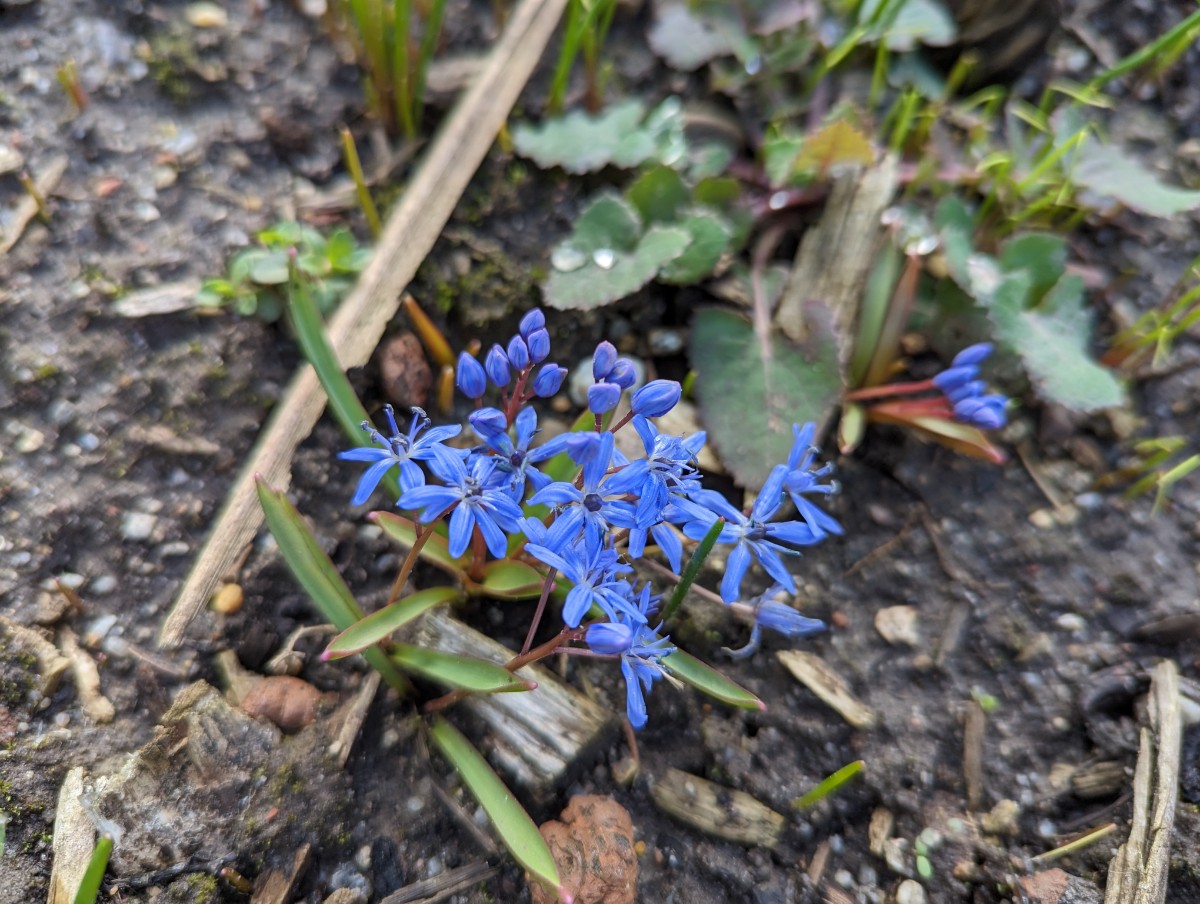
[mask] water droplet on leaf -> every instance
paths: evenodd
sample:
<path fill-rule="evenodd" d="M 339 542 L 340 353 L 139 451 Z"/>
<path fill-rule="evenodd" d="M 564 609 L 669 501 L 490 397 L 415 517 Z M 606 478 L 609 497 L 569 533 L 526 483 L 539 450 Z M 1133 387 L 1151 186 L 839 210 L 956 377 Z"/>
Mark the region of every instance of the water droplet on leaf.
<path fill-rule="evenodd" d="M 570 272 L 580 269 L 586 262 L 586 257 L 583 252 L 569 245 L 560 245 L 553 250 L 550 260 L 552 268 L 561 272 Z"/>
<path fill-rule="evenodd" d="M 598 249 L 592 252 L 592 257 L 595 264 L 602 269 L 607 270 L 611 269 L 614 265 L 616 261 L 616 253 L 610 249 Z"/>

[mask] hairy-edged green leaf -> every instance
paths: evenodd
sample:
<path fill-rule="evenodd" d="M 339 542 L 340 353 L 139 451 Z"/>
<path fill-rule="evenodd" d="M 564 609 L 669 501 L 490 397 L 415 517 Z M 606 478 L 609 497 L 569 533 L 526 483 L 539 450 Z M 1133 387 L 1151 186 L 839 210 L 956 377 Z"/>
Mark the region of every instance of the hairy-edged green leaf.
<path fill-rule="evenodd" d="M 391 660 L 402 669 L 430 680 L 453 687 L 480 693 L 487 693 L 531 690 L 532 683 L 515 675 L 499 664 L 456 654 L 447 653 L 415 645 L 397 643 L 390 649 Z"/>
<path fill-rule="evenodd" d="M 681 158 L 685 147 L 682 125 L 682 109 L 677 99 L 669 98 L 647 116 L 645 104 L 638 100 L 629 100 L 614 105 L 596 116 L 577 111 L 535 126 L 520 123 L 513 128 L 513 146 L 518 153 L 531 159 L 542 168 L 561 167 L 568 172 L 579 174 L 596 171 L 610 165 L 629 169 L 650 160 L 670 162 Z"/>
<path fill-rule="evenodd" d="M 767 136 L 762 146 L 763 167 L 771 186 L 777 187 L 785 185 L 801 176 L 807 178 L 808 174 L 798 173 L 795 164 L 804 144 L 804 136 L 797 134 L 785 134 L 775 133 Z"/>
<path fill-rule="evenodd" d="M 1076 275 L 1063 276 L 1037 309 L 1026 310 L 1032 279 L 1026 271 L 1017 271 L 1006 275 L 987 308 L 997 340 L 1019 356 L 1038 393 L 1044 398 L 1078 411 L 1091 411 L 1121 404 L 1125 399 L 1124 389 L 1113 373 L 1091 358 L 1087 350 L 1091 332 L 1090 317 L 1083 306 L 1083 281 Z"/>
<path fill-rule="evenodd" d="M 642 232 L 642 223 L 635 207 L 624 199 L 614 194 L 606 193 L 594 198 L 582 212 L 573 227 L 571 236 L 558 247 L 572 249 L 587 256 L 593 255 L 598 251 L 633 251 Z"/>
<path fill-rule="evenodd" d="M 732 54 L 735 48 L 735 40 L 741 29 L 731 16 L 703 15 L 683 3 L 671 3 L 660 8 L 656 17 L 647 34 L 647 40 L 652 50 L 673 68 L 683 71 L 692 71 L 715 58 Z"/>
<path fill-rule="evenodd" d="M 467 788 L 484 809 L 502 841 L 519 864 L 558 893 L 561 900 L 564 894 L 552 855 L 532 819 L 472 744 L 451 723 L 435 715 L 430 733 L 432 741 L 459 774 Z"/>
<path fill-rule="evenodd" d="M 461 591 L 450 587 L 434 587 L 419 591 L 380 609 L 359 621 L 333 638 L 323 654 L 323 659 L 337 659 L 357 653 L 386 639 L 397 629 L 435 606 L 460 600 L 463 595 Z"/>
<path fill-rule="evenodd" d="M 724 218 L 715 212 L 698 210 L 677 221 L 675 225 L 690 235 L 691 241 L 682 253 L 659 270 L 658 279 L 668 283 L 683 285 L 693 284 L 711 275 L 732 240 L 733 228 Z"/>
<path fill-rule="evenodd" d="M 483 578 L 479 585 L 482 591 L 492 597 L 514 600 L 536 598 L 541 594 L 544 581 L 544 576 L 529 564 L 507 559 L 491 561 L 485 568 Z"/>
<path fill-rule="evenodd" d="M 1006 271 L 1025 270 L 1031 278 L 1030 298 L 1039 299 L 1061 278 L 1065 271 L 1067 258 L 1066 240 L 1061 236 L 1049 233 L 1025 233 L 1014 237 L 1005 242 L 1000 251 L 999 260 L 1001 268 Z"/>
<path fill-rule="evenodd" d="M 1103 145 L 1094 139 L 1082 143 L 1069 176 L 1074 183 L 1098 198 L 1110 198 L 1133 210 L 1153 216 L 1166 217 L 1200 208 L 1200 190 L 1190 190 L 1169 186 L 1161 182 L 1141 163 L 1117 147 Z"/>
<path fill-rule="evenodd" d="M 326 553 L 322 549 L 303 518 L 282 492 L 270 487 L 260 475 L 256 480 L 257 491 L 267 524 L 290 571 L 324 618 L 340 630 L 345 630 L 364 617 L 362 611 Z M 405 694 L 410 688 L 409 684 L 379 649 L 364 650 L 365 658 L 393 688 Z"/>
<path fill-rule="evenodd" d="M 580 268 L 566 272 L 554 269 L 542 288 L 545 300 L 550 307 L 566 310 L 594 308 L 616 301 L 633 293 L 654 279 L 660 268 L 679 257 L 690 243 L 691 237 L 685 230 L 675 227 L 653 226 L 644 234 L 631 251 L 607 248 L 595 249 Z"/>
<path fill-rule="evenodd" d="M 968 281 L 967 272 L 968 259 L 972 251 L 972 239 L 974 231 L 974 216 L 964 201 L 953 195 L 948 195 L 939 202 L 934 213 L 934 222 L 949 273 L 954 280 L 964 287 Z"/>
<path fill-rule="evenodd" d="M 640 215 L 645 224 L 661 223 L 671 223 L 677 219 L 682 208 L 690 202 L 691 194 L 681 175 L 672 167 L 660 164 L 645 171 L 626 191 L 626 197 Z"/>
<path fill-rule="evenodd" d="M 251 257 L 248 276 L 251 281 L 259 285 L 282 285 L 288 282 L 289 278 L 288 253 L 284 251 L 263 251 Z"/>
<path fill-rule="evenodd" d="M 456 559 L 450 555 L 446 537 L 434 533 L 425 542 L 419 554 L 422 559 L 448 572 L 461 580 L 466 580 L 467 575 L 462 566 L 462 560 Z M 381 527 L 386 534 L 406 549 L 411 549 L 415 543 L 418 525 L 409 519 L 390 512 L 376 511 L 367 516 Z"/>
<path fill-rule="evenodd" d="M 662 658 L 659 663 L 672 675 L 708 696 L 739 708 L 765 711 L 766 706 L 759 698 L 700 660 L 677 648 L 673 652 Z"/>
<path fill-rule="evenodd" d="M 98 897 L 101 885 L 113 847 L 113 838 L 107 834 L 103 834 L 97 840 L 74 898 L 72 904 L 94 904 Z"/>
<path fill-rule="evenodd" d="M 786 460 L 793 442 L 792 424 L 810 421 L 823 423 L 842 391 L 837 346 L 831 330 L 818 328 L 819 316 L 807 318 L 814 326 L 808 346 L 802 349 L 777 334 L 760 337 L 746 318 L 722 309 L 703 309 L 697 315 L 693 325 L 690 360 L 697 374 L 696 387 L 703 422 L 725 466 L 746 487 L 758 487 L 763 483 L 774 465 Z"/>

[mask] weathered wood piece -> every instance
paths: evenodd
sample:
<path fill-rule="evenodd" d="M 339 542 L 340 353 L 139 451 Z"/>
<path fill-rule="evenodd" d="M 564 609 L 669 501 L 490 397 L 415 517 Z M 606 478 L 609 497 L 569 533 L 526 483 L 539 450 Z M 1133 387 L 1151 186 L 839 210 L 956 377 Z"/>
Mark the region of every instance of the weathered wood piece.
<path fill-rule="evenodd" d="M 830 312 L 840 345 L 839 358 L 844 369 L 852 351 L 860 304 L 869 271 L 877 256 L 882 235 L 881 214 L 892 203 L 898 182 L 897 159 L 889 153 L 871 168 L 846 170 L 835 177 L 833 188 L 819 223 L 805 234 L 795 258 L 793 269 L 774 317 L 776 325 L 793 341 L 802 342 L 809 336 L 804 310 L 811 300 L 820 301 Z"/>
<path fill-rule="evenodd" d="M 651 795 L 657 807 L 674 818 L 706 834 L 747 846 L 773 847 L 778 842 L 785 825 L 785 818 L 749 794 L 722 786 L 672 767 L 651 785 Z"/>
<path fill-rule="evenodd" d="M 787 650 L 776 653 L 779 660 L 792 675 L 853 726 L 860 729 L 872 729 L 878 723 L 875 713 L 855 696 L 844 678 L 813 653 L 794 650 Z"/>
<path fill-rule="evenodd" d="M 60 789 L 56 812 L 52 845 L 53 857 L 48 904 L 73 904 L 91 855 L 95 839 L 95 828 L 80 800 L 83 790 L 83 768 L 76 766 L 69 770 Z"/>
<path fill-rule="evenodd" d="M 0 254 L 7 254 L 20 240 L 29 224 L 39 212 L 38 200 L 26 193 L 18 202 L 13 212 L 7 233 L 0 235 Z M 65 154 L 52 159 L 32 180 L 36 190 L 43 198 L 49 195 L 57 186 L 69 166 L 69 159 Z"/>
<path fill-rule="evenodd" d="M 566 776 L 571 766 L 597 748 L 614 724 L 612 714 L 560 680 L 541 666 L 527 666 L 515 672 L 519 677 L 538 683 L 534 691 L 470 696 L 456 706 L 480 720 L 487 728 L 485 747 L 493 764 L 534 797 L 541 799 L 553 791 Z M 511 660 L 516 654 L 443 611 L 436 610 L 426 615 L 415 631 L 414 643 L 448 653 L 474 657 L 502 664 Z"/>
<path fill-rule="evenodd" d="M 1154 669 L 1149 697 L 1150 726 L 1141 730 L 1139 754 L 1134 779 L 1134 802 L 1129 837 L 1112 858 L 1105 895 L 1105 904 L 1165 904 L 1171 837 L 1174 824 L 1178 789 L 1182 734 L 1179 677 L 1174 661 L 1164 660 Z"/>
<path fill-rule="evenodd" d="M 366 363 L 398 306 L 400 295 L 432 247 L 542 55 L 567 0 L 524 0 L 510 14 L 507 27 L 474 83 L 450 115 L 388 221 L 368 267 L 330 322 L 328 337 L 342 365 L 348 369 Z M 178 646 L 190 621 L 205 605 L 224 575 L 231 571 L 263 521 L 255 489 L 256 473 L 279 489 L 290 484 L 290 464 L 296 447 L 312 430 L 326 402 L 312 367 L 306 364 L 297 372 L 243 467 L 161 631 L 160 645 Z"/>

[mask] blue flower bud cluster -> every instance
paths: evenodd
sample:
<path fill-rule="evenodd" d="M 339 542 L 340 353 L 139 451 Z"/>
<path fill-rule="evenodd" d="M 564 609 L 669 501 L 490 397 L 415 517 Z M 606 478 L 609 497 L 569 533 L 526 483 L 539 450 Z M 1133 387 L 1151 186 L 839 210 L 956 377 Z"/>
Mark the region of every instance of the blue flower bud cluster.
<path fill-rule="evenodd" d="M 674 650 L 658 616 L 658 599 L 649 583 L 635 582 L 632 563 L 643 556 L 648 543 L 656 545 L 677 575 L 682 570 L 683 537 L 700 540 L 720 521 L 719 543 L 731 546 L 719 591 L 724 602 L 739 605 L 742 582 L 752 562 L 758 562 L 780 589 L 797 590 L 785 560 L 843 528 L 813 501 L 836 491 L 829 466 L 817 464 L 813 424 L 794 427 L 795 443 L 786 463 L 776 465 L 748 512 L 739 511 L 717 492 L 704 488 L 696 460 L 707 438 L 702 431 L 685 437 L 661 433 L 652 419 L 670 412 L 682 397 L 677 381 L 653 380 L 631 394 L 629 420 L 644 453 L 631 459 L 617 448 L 613 429 L 566 433 L 534 446 L 539 421 L 529 401 L 557 393 L 567 371 L 547 361 L 551 344 L 541 310 L 528 313 L 506 346 L 494 345 L 481 363 L 469 354 L 459 357 L 457 387 L 478 406 L 468 420 L 481 442 L 472 448 L 453 448 L 446 443 L 460 434 L 461 426 L 431 427 L 428 416 L 416 407 L 407 433 L 401 433 L 391 408 L 385 409 L 391 433 L 386 436 L 364 423 L 376 446 L 340 453 L 343 459 L 370 463 L 353 496 L 354 505 L 366 501 L 388 469 L 399 467 L 402 492 L 397 505 L 427 525 L 446 517 L 448 550 L 454 558 L 485 547 L 492 556 L 503 559 L 514 536 L 524 540 L 523 555 L 570 582 L 561 616 L 569 628 L 578 629 L 593 654 L 619 658 L 627 689 L 627 716 L 636 729 L 647 723 L 645 694 L 663 674 L 662 659 Z M 635 382 L 633 366 L 604 341 L 595 350 L 588 408 L 598 416 L 613 410 Z M 760 625 L 795 637 L 822 623 L 800 616 L 781 602 L 755 607 L 755 644 Z M 549 460 L 564 453 L 579 469 L 573 480 L 555 480 L 542 469 Z M 502 394 L 499 408 L 483 405 L 490 386 Z M 548 518 L 531 517 L 526 506 L 549 506 Z M 796 516 L 784 515 L 783 507 L 790 498 Z"/>
<path fill-rule="evenodd" d="M 991 343 L 978 343 L 962 350 L 953 359 L 950 367 L 934 377 L 932 382 L 946 397 L 951 404 L 955 421 L 986 430 L 1003 428 L 1007 422 L 1006 410 L 1008 402 L 1007 397 L 997 394 L 988 394 L 986 383 L 979 378 L 980 364 L 991 354 L 993 347 Z"/>

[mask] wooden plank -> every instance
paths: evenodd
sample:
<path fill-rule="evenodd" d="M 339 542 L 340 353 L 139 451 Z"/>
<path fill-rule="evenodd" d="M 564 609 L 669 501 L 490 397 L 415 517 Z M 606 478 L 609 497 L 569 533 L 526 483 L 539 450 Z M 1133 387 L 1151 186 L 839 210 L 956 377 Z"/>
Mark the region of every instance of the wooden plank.
<path fill-rule="evenodd" d="M 329 338 L 344 368 L 366 364 L 395 312 L 401 293 L 433 246 L 469 182 L 486 155 L 543 52 L 567 0 L 522 0 L 475 82 L 450 115 L 386 225 L 371 261 L 351 295 L 341 305 L 329 325 Z M 178 646 L 190 621 L 206 604 L 223 576 L 232 570 L 258 530 L 263 519 L 255 489 L 256 473 L 281 490 L 290 483 L 290 466 L 295 449 L 310 432 L 324 408 L 325 396 L 310 365 L 300 367 L 250 454 L 160 632 L 159 643 L 166 647 Z"/>

